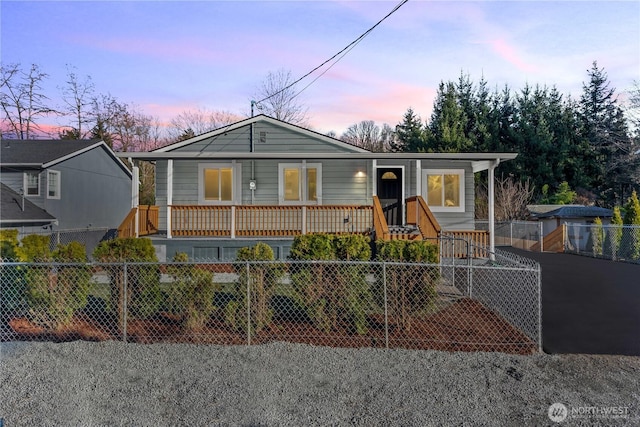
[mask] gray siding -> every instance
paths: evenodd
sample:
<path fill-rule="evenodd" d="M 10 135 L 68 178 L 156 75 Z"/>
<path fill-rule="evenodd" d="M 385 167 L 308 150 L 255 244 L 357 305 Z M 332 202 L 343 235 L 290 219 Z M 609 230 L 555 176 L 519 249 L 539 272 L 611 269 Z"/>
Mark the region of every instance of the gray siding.
<path fill-rule="evenodd" d="M 269 123 L 256 122 L 254 126 L 254 152 L 295 152 L 299 153 L 310 152 L 348 152 L 357 150 L 339 143 L 334 144 L 321 139 L 322 135 L 318 134 L 318 138 L 312 138 L 301 132 L 293 131 L 287 128 Z M 172 150 L 176 152 L 234 152 L 243 153 L 250 152 L 250 124 L 243 127 Z M 261 142 L 261 133 L 263 133 L 265 142 Z"/>

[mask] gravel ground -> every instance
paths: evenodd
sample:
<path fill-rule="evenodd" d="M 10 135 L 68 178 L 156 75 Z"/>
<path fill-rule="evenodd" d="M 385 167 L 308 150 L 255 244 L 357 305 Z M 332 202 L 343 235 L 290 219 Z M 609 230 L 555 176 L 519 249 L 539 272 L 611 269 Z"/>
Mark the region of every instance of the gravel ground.
<path fill-rule="evenodd" d="M 328 348 L 286 343 L 278 343 L 256 346 L 206 346 L 182 344 L 139 345 L 116 342 L 74 342 L 70 343 L 0 343 L 0 415 L 8 426 L 74 426 L 78 425 L 171 426 L 228 425 L 232 426 L 329 425 L 375 426 L 380 425 L 425 426 L 472 425 L 503 426 L 554 425 L 547 414 L 551 403 L 562 402 L 572 411 L 600 411 L 600 416 L 571 414 L 561 425 L 640 425 L 640 357 L 569 355 L 545 355 L 520 356 L 497 353 L 451 353 L 431 351 Z M 603 417 L 602 412 L 613 407 L 626 418 Z"/>

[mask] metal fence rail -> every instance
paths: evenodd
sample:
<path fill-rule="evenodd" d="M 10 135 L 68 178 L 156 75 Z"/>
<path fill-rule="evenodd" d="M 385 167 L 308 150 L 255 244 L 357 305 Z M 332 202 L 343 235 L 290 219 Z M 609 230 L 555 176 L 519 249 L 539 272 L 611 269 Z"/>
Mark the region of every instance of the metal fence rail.
<path fill-rule="evenodd" d="M 540 266 L 533 262 L 528 264 L 494 261 L 481 264 L 476 261 L 464 265 L 390 263 L 386 262 L 292 262 L 190 263 L 116 263 L 108 264 L 0 263 L 0 337 L 4 340 L 121 340 L 144 343 L 161 342 L 187 342 L 229 344 L 249 344 L 284 341 L 343 347 L 419 348 L 424 349 L 529 353 L 541 350 L 540 285 Z"/>
<path fill-rule="evenodd" d="M 517 221 L 499 221 L 494 224 L 495 245 L 500 246 L 508 246 L 531 251 L 539 252 L 543 251 L 543 223 L 539 221 Z M 477 230 L 488 230 L 488 221 L 480 220 L 475 220 L 475 226 Z"/>
<path fill-rule="evenodd" d="M 628 225 L 603 225 L 568 223 L 564 225 L 565 227 L 565 252 L 600 258 L 626 262 L 640 263 L 640 226 Z"/>

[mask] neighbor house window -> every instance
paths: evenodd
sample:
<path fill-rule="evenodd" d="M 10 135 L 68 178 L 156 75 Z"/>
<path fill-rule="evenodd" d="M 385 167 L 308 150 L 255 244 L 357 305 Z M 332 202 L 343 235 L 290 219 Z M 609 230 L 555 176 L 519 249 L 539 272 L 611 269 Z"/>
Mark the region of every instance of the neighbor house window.
<path fill-rule="evenodd" d="M 279 164 L 279 195 L 280 203 L 285 204 L 302 204 L 306 203 L 313 204 L 321 204 L 321 163 L 304 163 L 289 163 Z"/>
<path fill-rule="evenodd" d="M 237 181 L 239 177 L 237 176 L 240 165 L 208 163 L 199 165 L 199 181 L 198 189 L 199 193 L 198 198 L 200 204 L 232 204 L 236 199 L 236 192 L 238 185 Z"/>
<path fill-rule="evenodd" d="M 47 198 L 52 199 L 60 199 L 60 179 L 61 175 L 59 171 L 47 171 Z"/>
<path fill-rule="evenodd" d="M 40 196 L 40 177 L 39 172 L 35 171 L 29 171 L 24 173 L 24 187 L 25 195 L 30 196 Z"/>
<path fill-rule="evenodd" d="M 465 212 L 464 199 L 464 170 L 458 169 L 449 170 L 445 169 L 443 170 L 423 170 L 423 195 L 427 203 L 432 211 Z"/>

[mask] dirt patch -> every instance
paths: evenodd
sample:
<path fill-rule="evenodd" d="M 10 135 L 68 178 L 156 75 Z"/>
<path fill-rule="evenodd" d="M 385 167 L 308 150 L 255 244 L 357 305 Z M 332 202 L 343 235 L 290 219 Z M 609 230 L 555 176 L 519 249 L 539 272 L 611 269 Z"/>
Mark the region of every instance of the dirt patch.
<path fill-rule="evenodd" d="M 168 342 L 205 343 L 228 345 L 241 344 L 261 344 L 280 341 L 335 347 L 364 347 L 385 348 L 387 341 L 391 348 L 428 349 L 448 351 L 480 351 L 528 354 L 535 352 L 538 348 L 533 341 L 499 315 L 475 300 L 463 298 L 434 313 L 413 317 L 410 328 L 400 328 L 392 317 L 388 319 L 389 327 L 386 331 L 384 315 L 380 314 L 369 316 L 369 327 L 366 334 L 359 335 L 345 327 L 338 327 L 328 332 L 317 329 L 311 323 L 299 320 L 276 319 L 267 327 L 249 337 L 246 332 L 232 330 L 224 322 L 220 315 L 213 317 L 206 327 L 195 331 L 186 331 L 175 316 L 162 314 L 150 319 L 129 319 L 126 331 L 127 341 L 142 343 Z M 95 341 L 123 339 L 125 331 L 118 331 L 116 323 L 96 320 L 85 315 L 77 315 L 69 325 L 54 331 L 44 329 L 24 318 L 13 319 L 8 323 L 15 335 L 9 339 L 21 341 L 67 341 L 82 340 Z"/>

